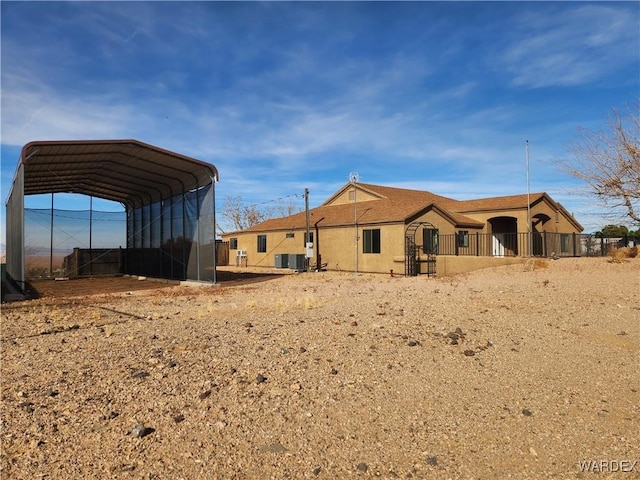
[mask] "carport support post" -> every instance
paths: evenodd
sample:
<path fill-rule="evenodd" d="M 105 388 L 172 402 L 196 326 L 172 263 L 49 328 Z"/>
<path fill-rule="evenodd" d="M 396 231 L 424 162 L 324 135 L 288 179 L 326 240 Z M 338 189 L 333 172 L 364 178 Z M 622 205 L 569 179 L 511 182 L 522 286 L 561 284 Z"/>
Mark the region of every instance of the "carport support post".
<path fill-rule="evenodd" d="M 196 234 L 195 236 L 197 244 L 196 252 L 197 274 L 197 280 L 199 281 L 201 280 L 200 271 L 200 250 L 201 244 L 200 231 L 201 233 L 200 226 L 200 195 L 202 190 L 200 187 L 196 192 L 196 219 L 197 217 L 196 226 Z"/>
<path fill-rule="evenodd" d="M 93 273 L 93 265 L 92 242 L 92 232 L 93 202 L 93 198 L 94 197 L 90 196 L 90 200 L 89 223 L 89 274 L 92 275 Z"/>
<path fill-rule="evenodd" d="M 217 251 L 216 228 L 216 214 L 215 191 L 215 184 L 218 179 L 214 176 L 210 176 L 212 187 L 212 202 L 213 224 L 213 284 L 216 284 L 217 280 L 216 274 L 217 266 Z"/>
<path fill-rule="evenodd" d="M 182 193 L 182 200 L 181 204 L 182 208 L 182 239 L 183 237 L 182 246 L 182 271 L 181 278 L 186 280 L 187 278 L 186 248 L 187 237 L 186 232 L 186 195 L 184 191 Z"/>
<path fill-rule="evenodd" d="M 53 276 L 53 240 L 54 218 L 54 194 L 52 191 L 51 196 L 51 208 L 50 215 L 51 213 L 50 226 L 50 260 L 49 277 L 52 278 Z"/>

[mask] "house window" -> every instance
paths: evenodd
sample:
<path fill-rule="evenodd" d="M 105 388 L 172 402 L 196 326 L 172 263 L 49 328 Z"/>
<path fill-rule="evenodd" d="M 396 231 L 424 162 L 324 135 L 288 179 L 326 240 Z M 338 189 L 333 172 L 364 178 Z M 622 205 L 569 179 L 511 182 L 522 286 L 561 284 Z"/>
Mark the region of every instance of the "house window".
<path fill-rule="evenodd" d="M 380 229 L 363 229 L 363 253 L 381 253 Z"/>
<path fill-rule="evenodd" d="M 238 247 L 238 241 L 237 237 L 231 237 L 229 241 L 229 248 L 233 250 L 236 250 Z"/>
<path fill-rule="evenodd" d="M 425 254 L 438 254 L 438 229 L 425 228 L 423 231 L 423 250 Z"/>
<path fill-rule="evenodd" d="M 296 235 L 292 232 L 288 232 L 290 233 L 286 233 L 286 238 L 294 238 L 295 236 Z"/>
<path fill-rule="evenodd" d="M 467 248 L 469 245 L 469 232 L 467 231 L 459 231 L 457 234 L 457 246 L 460 248 Z"/>
<path fill-rule="evenodd" d="M 561 253 L 568 253 L 569 251 L 569 235 L 567 234 L 561 234 L 560 237 L 560 247 Z"/>
<path fill-rule="evenodd" d="M 267 236 L 265 235 L 258 235 L 257 238 L 257 252 L 262 253 L 268 252 L 267 251 Z"/>
<path fill-rule="evenodd" d="M 303 247 L 306 248 L 306 243 L 309 242 L 313 243 L 314 241 L 314 234 L 313 232 L 309 232 L 308 238 L 306 233 L 305 231 L 304 238 Z"/>

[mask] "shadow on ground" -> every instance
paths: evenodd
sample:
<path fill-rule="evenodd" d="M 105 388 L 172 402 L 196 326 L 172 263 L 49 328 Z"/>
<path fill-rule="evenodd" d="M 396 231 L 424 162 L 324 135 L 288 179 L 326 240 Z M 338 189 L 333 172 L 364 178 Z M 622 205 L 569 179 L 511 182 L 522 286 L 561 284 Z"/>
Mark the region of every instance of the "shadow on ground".
<path fill-rule="evenodd" d="M 170 288 L 178 285 L 178 281 L 166 281 L 144 280 L 122 276 L 112 276 L 108 277 L 94 277 L 74 278 L 62 280 L 44 279 L 32 279 L 27 282 L 27 291 L 31 299 L 47 297 L 62 298 L 66 297 L 148 290 L 160 290 Z M 218 271 L 216 277 L 217 288 L 246 285 L 271 280 L 279 277 L 283 274 L 269 271 L 263 273 L 251 271 Z"/>

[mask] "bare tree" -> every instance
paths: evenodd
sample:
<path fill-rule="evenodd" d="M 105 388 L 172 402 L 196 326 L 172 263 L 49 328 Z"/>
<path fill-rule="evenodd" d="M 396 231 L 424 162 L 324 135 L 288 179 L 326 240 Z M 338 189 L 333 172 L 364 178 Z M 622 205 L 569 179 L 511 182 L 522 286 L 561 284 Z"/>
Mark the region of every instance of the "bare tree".
<path fill-rule="evenodd" d="M 296 206 L 292 198 L 288 198 L 286 203 L 282 203 L 273 207 L 268 210 L 268 218 L 283 217 L 289 216 L 303 211 L 303 208 Z"/>
<path fill-rule="evenodd" d="M 227 196 L 224 202 L 221 214 L 224 219 L 236 230 L 243 230 L 259 223 L 269 217 L 266 211 L 259 209 L 257 205 L 245 205 L 242 201 L 241 196 Z"/>
<path fill-rule="evenodd" d="M 622 209 L 634 223 L 640 225 L 640 98 L 633 104 L 628 104 L 623 112 L 613 108 L 607 128 L 597 131 L 584 128 L 579 130 L 578 140 L 574 141 L 569 148 L 572 158 L 561 163 L 561 167 L 572 176 L 587 183 L 590 193 L 596 196 L 605 206 Z"/>

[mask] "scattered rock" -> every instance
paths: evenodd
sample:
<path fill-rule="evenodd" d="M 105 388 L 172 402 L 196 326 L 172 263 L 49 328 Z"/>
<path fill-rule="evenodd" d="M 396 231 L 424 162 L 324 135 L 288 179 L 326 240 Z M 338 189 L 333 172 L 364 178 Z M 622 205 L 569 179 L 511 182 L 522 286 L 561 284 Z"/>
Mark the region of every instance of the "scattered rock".
<path fill-rule="evenodd" d="M 466 349 L 468 350 L 464 350 L 464 352 L 463 352 L 465 356 L 474 356 L 476 352 L 474 350 Z"/>
<path fill-rule="evenodd" d="M 358 464 L 356 468 L 357 468 L 357 470 L 361 472 L 365 472 L 368 470 L 368 466 L 366 463 L 362 462 Z"/>
<path fill-rule="evenodd" d="M 154 432 L 155 430 L 154 428 L 148 427 L 141 423 L 136 425 L 135 425 L 131 431 L 131 435 L 136 438 L 142 438 Z"/>
<path fill-rule="evenodd" d="M 269 444 L 261 445 L 259 448 L 260 452 L 265 453 L 283 453 L 287 451 L 286 447 L 279 443 L 275 443 L 273 444 Z"/>
<path fill-rule="evenodd" d="M 210 389 L 200 393 L 199 397 L 201 401 L 207 398 L 211 395 L 212 391 Z"/>
<path fill-rule="evenodd" d="M 184 421 L 185 419 L 185 418 L 183 414 L 178 414 L 173 416 L 173 419 L 175 423 L 180 423 Z"/>
<path fill-rule="evenodd" d="M 321 468 L 322 467 L 318 466 L 313 469 L 313 474 L 317 476 L 318 475 L 319 475 L 321 471 Z"/>
<path fill-rule="evenodd" d="M 260 384 L 265 382 L 267 381 L 267 377 L 260 373 L 256 376 L 256 383 Z"/>
<path fill-rule="evenodd" d="M 435 456 L 427 456 L 426 461 L 427 464 L 431 466 L 437 466 L 438 462 L 437 457 Z"/>
<path fill-rule="evenodd" d="M 35 409 L 32 402 L 20 402 L 18 405 L 18 407 L 22 408 L 28 413 L 32 413 Z"/>
<path fill-rule="evenodd" d="M 462 341 L 463 341 L 466 335 L 465 334 L 461 329 L 462 328 L 458 327 L 452 332 L 450 332 L 445 336 L 448 340 L 451 345 L 457 345 Z"/>
<path fill-rule="evenodd" d="M 414 340 L 409 340 L 407 343 L 407 344 L 409 347 L 413 347 L 419 345 L 419 342 L 418 342 Z"/>
<path fill-rule="evenodd" d="M 332 367 L 330 372 L 332 375 L 336 375 L 338 374 L 338 370 L 333 367 Z"/>
<path fill-rule="evenodd" d="M 530 410 L 526 408 L 524 409 L 522 409 L 522 414 L 526 416 L 532 416 L 533 414 L 534 413 Z"/>

